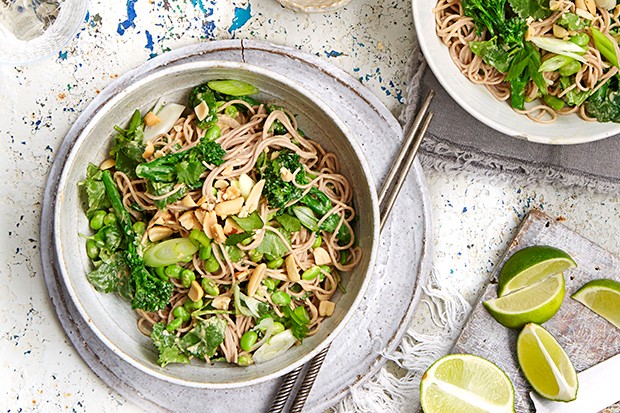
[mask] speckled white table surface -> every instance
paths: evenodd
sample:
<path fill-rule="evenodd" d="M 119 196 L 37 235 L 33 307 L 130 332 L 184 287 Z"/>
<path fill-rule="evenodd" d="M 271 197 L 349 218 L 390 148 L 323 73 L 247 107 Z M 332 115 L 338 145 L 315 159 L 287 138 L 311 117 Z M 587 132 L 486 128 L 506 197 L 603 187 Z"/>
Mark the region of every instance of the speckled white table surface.
<path fill-rule="evenodd" d="M 0 66 L 0 131 L 5 147 L 0 158 L 2 176 L 0 180 L 1 233 L 3 242 L 0 254 L 2 269 L 0 319 L 0 410 L 4 412 L 140 412 L 92 373 L 67 340 L 55 314 L 44 284 L 38 248 L 38 227 L 44 184 L 55 154 L 65 134 L 82 109 L 115 78 L 152 57 L 178 47 L 212 39 L 239 38 L 263 39 L 319 55 L 345 70 L 371 89 L 397 115 L 404 101 L 407 61 L 414 35 L 409 0 L 356 0 L 340 11 L 324 15 L 307 15 L 291 13 L 272 0 L 92 0 L 88 16 L 77 36 L 56 55 L 33 65 L 20 68 Z M 432 203 L 434 232 L 434 265 L 441 277 L 453 280 L 470 303 L 474 301 L 526 212 L 537 207 L 615 253 L 620 253 L 620 225 L 618 198 L 579 190 L 569 190 L 545 186 L 518 187 L 511 183 L 470 174 L 442 173 L 426 170 Z"/>

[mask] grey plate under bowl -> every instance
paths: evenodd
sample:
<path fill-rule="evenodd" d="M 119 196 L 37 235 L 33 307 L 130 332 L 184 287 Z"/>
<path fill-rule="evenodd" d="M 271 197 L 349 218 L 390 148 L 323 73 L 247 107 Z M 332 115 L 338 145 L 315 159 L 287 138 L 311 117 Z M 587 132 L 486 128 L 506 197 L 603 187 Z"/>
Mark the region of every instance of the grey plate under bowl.
<path fill-rule="evenodd" d="M 52 222 L 60 174 L 80 132 L 94 113 L 122 90 L 124 85 L 137 81 L 157 69 L 183 63 L 205 60 L 225 60 L 249 63 L 275 72 L 293 79 L 309 90 L 320 95 L 354 133 L 369 163 L 375 178 L 384 176 L 399 147 L 401 132 L 398 122 L 380 102 L 354 79 L 318 58 L 297 51 L 260 42 L 231 40 L 205 43 L 180 49 L 152 60 L 117 80 L 93 101 L 76 122 L 63 143 L 48 179 L 43 206 L 41 240 L 45 279 L 59 318 L 68 336 L 82 357 L 101 379 L 128 399 L 149 411 L 180 411 L 208 406 L 210 411 L 242 411 L 250 404 L 258 410 L 266 410 L 280 383 L 280 379 L 271 380 L 260 384 L 232 390 L 203 390 L 165 382 L 140 371 L 123 360 L 100 341 L 88 326 L 71 300 L 59 274 L 52 237 Z M 393 216 L 382 237 L 375 271 L 371 278 L 369 288 L 357 312 L 333 344 L 307 405 L 313 411 L 321 411 L 343 397 L 351 386 L 363 380 L 379 369 L 386 360 L 379 353 L 392 351 L 405 333 L 419 299 L 418 285 L 429 273 L 430 210 L 425 180 L 417 161 L 393 212 Z"/>

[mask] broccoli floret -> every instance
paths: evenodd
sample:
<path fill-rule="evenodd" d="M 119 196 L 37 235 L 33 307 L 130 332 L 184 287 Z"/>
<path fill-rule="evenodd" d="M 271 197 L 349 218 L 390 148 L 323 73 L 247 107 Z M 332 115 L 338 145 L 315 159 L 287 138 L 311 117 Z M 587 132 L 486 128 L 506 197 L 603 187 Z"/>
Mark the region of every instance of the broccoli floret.
<path fill-rule="evenodd" d="M 265 180 L 265 184 L 263 193 L 271 207 L 282 209 L 289 203 L 302 197 L 303 191 L 291 182 L 287 182 L 282 179 L 280 171 L 282 167 L 286 168 L 293 173 L 298 170 L 296 181 L 299 183 L 305 183 L 306 179 L 305 172 L 300 161 L 300 156 L 294 152 L 288 149 L 283 149 L 277 158 L 269 161 L 265 160 L 264 165 L 259 170 L 261 178 Z"/>

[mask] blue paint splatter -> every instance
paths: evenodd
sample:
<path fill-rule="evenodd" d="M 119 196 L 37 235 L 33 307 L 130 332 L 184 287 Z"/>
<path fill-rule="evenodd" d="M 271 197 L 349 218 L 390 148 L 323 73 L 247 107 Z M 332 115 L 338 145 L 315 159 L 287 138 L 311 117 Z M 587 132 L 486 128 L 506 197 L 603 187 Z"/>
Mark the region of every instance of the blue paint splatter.
<path fill-rule="evenodd" d="M 85 22 L 88 22 L 90 18 L 90 13 L 88 10 L 85 17 Z"/>
<path fill-rule="evenodd" d="M 126 6 L 127 8 L 127 18 L 128 19 L 118 24 L 117 33 L 122 36 L 128 28 L 132 27 L 136 27 L 134 21 L 136 17 L 135 6 L 136 0 L 127 0 Z"/>
<path fill-rule="evenodd" d="M 152 58 L 158 55 L 154 51 L 154 45 L 153 38 L 151 34 L 147 29 L 145 32 L 147 43 L 145 46 L 146 49 L 151 51 L 150 52 L 149 58 Z"/>
<path fill-rule="evenodd" d="M 333 57 L 337 57 L 342 55 L 342 53 L 334 50 L 333 50 L 329 52 L 326 51 L 324 52 L 328 58 Z"/>
<path fill-rule="evenodd" d="M 462 213 L 466 213 L 468 211 L 467 207 L 464 207 L 462 211 Z"/>
<path fill-rule="evenodd" d="M 192 0 L 191 2 L 194 7 L 198 6 L 203 13 L 206 14 L 207 14 L 207 10 L 203 2 L 203 0 Z"/>
<path fill-rule="evenodd" d="M 359 73 L 360 69 L 361 68 L 357 67 L 352 70 L 357 73 L 358 71 Z"/>
<path fill-rule="evenodd" d="M 228 32 L 232 34 L 232 33 L 245 25 L 252 16 L 251 11 L 251 5 L 249 2 L 246 8 L 235 7 L 234 15 L 233 20 Z"/>
<path fill-rule="evenodd" d="M 66 60 L 67 58 L 67 51 L 60 51 L 59 54 L 59 58 L 62 60 Z"/>

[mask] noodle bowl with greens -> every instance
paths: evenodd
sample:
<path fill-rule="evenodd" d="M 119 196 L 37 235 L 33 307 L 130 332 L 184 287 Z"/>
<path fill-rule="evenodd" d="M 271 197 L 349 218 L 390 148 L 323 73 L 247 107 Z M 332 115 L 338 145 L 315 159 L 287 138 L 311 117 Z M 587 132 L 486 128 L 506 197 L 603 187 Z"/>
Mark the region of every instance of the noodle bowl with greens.
<path fill-rule="evenodd" d="M 108 159 L 99 166 L 89 164 L 85 181 L 80 183 L 86 198 L 85 211 L 94 234 L 86 237 L 86 249 L 95 269 L 86 276 L 96 290 L 116 294 L 130 301 L 139 318 L 137 328 L 152 339 L 159 352 L 158 364 L 188 363 L 195 358 L 209 362 L 221 360 L 243 366 L 270 361 L 320 329 L 322 321 L 333 314 L 335 305 L 331 298 L 340 286 L 340 273 L 352 271 L 362 258 L 352 225 L 356 218 L 351 185 L 340 172 L 339 158 L 304 136 L 293 114 L 281 107 L 263 104 L 250 97 L 259 91 L 250 84 L 234 80 L 216 80 L 197 86 L 190 93 L 187 110 L 182 104 L 159 102 L 144 116 L 136 109 L 125 130 L 119 127 Z"/>
<path fill-rule="evenodd" d="M 463 74 L 472 82 L 483 85 L 499 100 L 508 101 L 514 110 L 539 123 L 553 123 L 559 115 L 577 114 L 586 121 L 620 122 L 620 80 L 619 70 L 620 8 L 614 0 L 439 0 L 434 10 L 437 35 L 449 49 L 450 56 Z"/>

